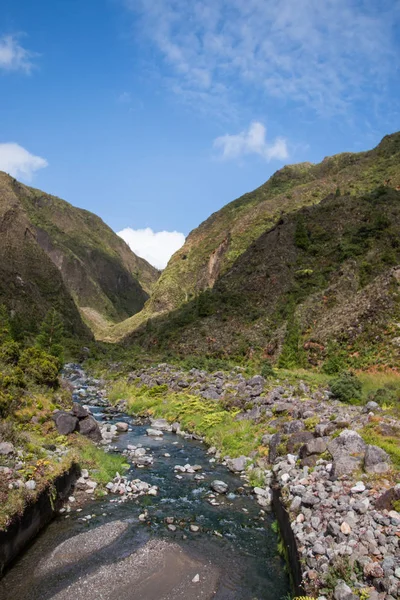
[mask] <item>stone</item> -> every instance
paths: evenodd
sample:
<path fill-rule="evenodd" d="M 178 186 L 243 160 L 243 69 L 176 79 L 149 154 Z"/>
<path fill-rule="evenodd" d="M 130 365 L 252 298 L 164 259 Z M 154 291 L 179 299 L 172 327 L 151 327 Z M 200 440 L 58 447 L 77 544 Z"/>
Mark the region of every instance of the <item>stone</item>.
<path fill-rule="evenodd" d="M 190 531 L 193 532 L 198 532 L 200 528 L 200 527 L 194 524 L 191 524 L 190 527 Z"/>
<path fill-rule="evenodd" d="M 355 596 L 352 592 L 351 588 L 343 581 L 339 581 L 336 585 L 335 587 L 333 596 L 334 600 L 357 600 L 358 596 Z"/>
<path fill-rule="evenodd" d="M 118 422 L 116 423 L 117 431 L 123 432 L 127 432 L 128 430 L 128 424 L 125 422 Z"/>
<path fill-rule="evenodd" d="M 151 437 L 161 437 L 163 436 L 163 432 L 160 430 L 149 428 L 146 430 L 146 434 Z"/>
<path fill-rule="evenodd" d="M 360 493 L 364 492 L 366 488 L 363 482 L 362 481 L 358 481 L 351 489 L 351 492 L 354 493 Z"/>
<path fill-rule="evenodd" d="M 94 417 L 90 416 L 83 419 L 79 420 L 77 428 L 78 432 L 86 437 L 87 437 L 93 441 L 97 442 L 102 439 L 102 435 L 98 424 Z"/>
<path fill-rule="evenodd" d="M 278 455 L 278 447 L 281 442 L 282 436 L 278 433 L 276 433 L 271 436 L 269 443 L 269 448 L 268 459 L 270 463 L 273 463 L 276 459 Z"/>
<path fill-rule="evenodd" d="M 293 453 L 297 452 L 297 451 L 302 445 L 307 443 L 314 438 L 313 432 L 308 431 L 303 431 L 292 434 L 287 441 L 287 448 L 288 452 Z"/>
<path fill-rule="evenodd" d="M 380 578 L 384 576 L 384 571 L 380 564 L 376 562 L 368 562 L 364 567 L 363 571 L 365 576 L 371 578 Z"/>
<path fill-rule="evenodd" d="M 36 482 L 33 480 L 29 480 L 25 482 L 25 488 L 32 491 L 36 489 Z"/>
<path fill-rule="evenodd" d="M 14 447 L 12 443 L 6 442 L 1 442 L 0 445 L 0 455 L 9 455 L 14 453 Z"/>
<path fill-rule="evenodd" d="M 220 480 L 215 480 L 211 482 L 210 486 L 212 490 L 219 494 L 223 494 L 227 492 L 228 488 L 228 484 Z"/>
<path fill-rule="evenodd" d="M 351 532 L 351 528 L 349 524 L 345 521 L 341 524 L 340 528 L 341 532 L 345 535 L 349 535 Z"/>
<path fill-rule="evenodd" d="M 325 441 L 320 437 L 312 439 L 300 448 L 299 454 L 301 458 L 316 454 L 321 454 L 326 451 L 327 445 Z"/>
<path fill-rule="evenodd" d="M 247 385 L 252 386 L 250 387 L 260 386 L 264 386 L 265 382 L 265 378 L 260 375 L 256 375 L 247 381 Z"/>
<path fill-rule="evenodd" d="M 312 507 L 320 502 L 319 498 L 310 493 L 306 493 L 302 498 L 302 504 L 307 507 Z"/>
<path fill-rule="evenodd" d="M 73 433 L 76 429 L 78 425 L 78 418 L 71 414 L 64 411 L 59 410 L 54 413 L 52 418 L 55 423 L 58 433 L 62 435 L 67 435 Z"/>
<path fill-rule="evenodd" d="M 161 418 L 159 419 L 152 419 L 151 422 L 151 427 L 155 429 L 168 431 L 171 430 L 171 427 L 166 419 Z"/>
<path fill-rule="evenodd" d="M 81 405 L 78 403 L 74 402 L 73 405 L 73 409 L 72 407 L 71 414 L 72 414 L 79 419 L 89 416 L 89 412 Z"/>
<path fill-rule="evenodd" d="M 200 581 L 200 577 L 199 574 L 197 574 L 193 577 L 192 582 L 194 583 L 198 583 Z"/>
<path fill-rule="evenodd" d="M 237 457 L 239 458 L 229 459 L 226 461 L 227 465 L 230 471 L 235 472 L 241 472 L 245 470 L 247 464 L 248 458 L 242 455 L 243 456 Z"/>
<path fill-rule="evenodd" d="M 364 468 L 367 473 L 373 473 L 377 474 L 384 473 L 390 470 L 390 466 L 391 460 L 388 454 L 384 450 L 377 446 L 372 445 L 368 445 L 366 449 L 364 461 Z"/>
<path fill-rule="evenodd" d="M 312 550 L 315 555 L 324 555 L 325 553 L 325 548 L 320 542 L 316 542 L 313 547 Z"/>

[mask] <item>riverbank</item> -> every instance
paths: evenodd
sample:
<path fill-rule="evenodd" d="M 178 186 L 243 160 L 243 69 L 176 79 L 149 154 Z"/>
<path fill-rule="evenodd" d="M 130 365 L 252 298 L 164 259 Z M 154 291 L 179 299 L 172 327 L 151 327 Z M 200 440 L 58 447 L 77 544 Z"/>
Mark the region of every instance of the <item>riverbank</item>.
<path fill-rule="evenodd" d="M 294 383 L 267 381 L 261 375 L 246 379 L 237 369 L 229 373 L 220 372 L 211 374 L 194 369 L 186 372 L 166 364 L 132 373 L 124 383 L 116 383 L 109 396 L 133 414 L 147 415 L 153 418 L 166 418 L 184 436 L 186 431 L 203 435 L 207 442 L 217 447 L 215 456 L 235 471 L 245 473 L 253 484 L 260 504 L 267 509 L 271 500 L 271 485 L 278 486 L 296 541 L 298 554 L 302 567 L 303 586 L 310 595 L 345 600 L 364 598 L 393 600 L 400 594 L 399 509 L 400 492 L 398 467 L 400 423 L 397 419 L 374 402 L 361 406 L 347 405 L 332 399 L 328 390 L 320 389 L 313 390 L 303 382 Z"/>

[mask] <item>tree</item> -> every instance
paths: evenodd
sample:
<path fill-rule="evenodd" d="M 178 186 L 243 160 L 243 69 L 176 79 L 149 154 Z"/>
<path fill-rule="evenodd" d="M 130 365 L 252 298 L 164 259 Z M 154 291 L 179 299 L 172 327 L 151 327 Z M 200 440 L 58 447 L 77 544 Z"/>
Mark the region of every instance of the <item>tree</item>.
<path fill-rule="evenodd" d="M 48 312 L 41 326 L 40 331 L 36 340 L 36 346 L 50 354 L 58 358 L 62 361 L 63 359 L 63 347 L 62 343 L 64 330 L 62 321 L 60 316 L 56 310 L 52 307 Z"/>

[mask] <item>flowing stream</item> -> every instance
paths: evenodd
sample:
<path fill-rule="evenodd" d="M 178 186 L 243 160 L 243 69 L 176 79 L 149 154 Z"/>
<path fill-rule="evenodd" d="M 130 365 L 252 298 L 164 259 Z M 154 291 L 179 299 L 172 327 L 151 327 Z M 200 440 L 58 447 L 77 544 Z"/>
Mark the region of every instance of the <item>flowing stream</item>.
<path fill-rule="evenodd" d="M 211 462 L 205 444 L 167 432 L 158 440 L 145 435 L 148 425 L 135 423 L 128 415 L 120 413 L 114 421 L 126 421 L 132 430 L 119 435 L 113 444 L 120 452 L 130 445 L 142 445 L 154 458 L 153 466 L 132 469 L 126 473 L 131 480 L 137 478 L 159 487 L 158 496 L 144 496 L 121 503 L 118 496 L 112 495 L 86 504 L 81 511 L 60 514 L 40 535 L 8 572 L 0 583 L 0 600 L 60 600 L 69 599 L 102 600 L 165 600 L 174 598 L 232 600 L 279 600 L 287 594 L 289 585 L 283 562 L 277 553 L 277 538 L 271 528 L 274 515 L 263 513 L 241 478 L 231 473 L 217 462 Z M 216 496 L 217 506 L 209 504 L 210 485 L 213 480 L 221 480 L 228 484 L 228 494 Z M 193 474 L 183 474 L 177 479 L 174 465 L 201 465 L 204 480 L 196 481 Z M 102 407 L 90 407 L 97 419 L 103 420 Z M 166 517 L 173 517 L 176 530 L 171 531 L 166 522 Z M 80 390 L 86 386 L 93 391 L 93 387 L 78 381 Z M 190 524 L 200 527 L 197 532 L 190 531 Z M 138 520 L 142 513 L 148 514 L 144 522 Z"/>

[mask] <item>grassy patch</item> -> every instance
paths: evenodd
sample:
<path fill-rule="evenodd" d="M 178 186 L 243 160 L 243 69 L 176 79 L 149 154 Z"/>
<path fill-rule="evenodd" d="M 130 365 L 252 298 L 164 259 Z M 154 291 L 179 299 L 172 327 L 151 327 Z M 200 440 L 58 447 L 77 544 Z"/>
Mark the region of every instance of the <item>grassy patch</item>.
<path fill-rule="evenodd" d="M 236 412 L 232 412 L 223 408 L 219 402 L 205 400 L 193 395 L 180 393 L 169 393 L 165 386 L 158 386 L 150 389 L 145 386 L 139 388 L 118 382 L 111 390 L 109 394 L 110 399 L 115 401 L 123 397 L 128 401 L 128 412 L 135 414 L 167 418 L 170 422 L 179 421 L 183 430 L 194 432 L 205 437 L 206 442 L 211 445 L 215 445 L 223 454 L 235 457 L 242 455 L 248 455 L 259 446 L 262 433 L 262 427 L 249 421 L 235 421 Z"/>
<path fill-rule="evenodd" d="M 91 478 L 100 484 L 104 485 L 115 477 L 116 472 L 122 473 L 128 467 L 123 456 L 116 454 L 107 453 L 103 450 L 81 436 L 79 436 L 76 445 L 79 458 L 79 463 L 81 467 L 90 470 Z"/>

